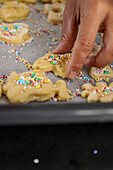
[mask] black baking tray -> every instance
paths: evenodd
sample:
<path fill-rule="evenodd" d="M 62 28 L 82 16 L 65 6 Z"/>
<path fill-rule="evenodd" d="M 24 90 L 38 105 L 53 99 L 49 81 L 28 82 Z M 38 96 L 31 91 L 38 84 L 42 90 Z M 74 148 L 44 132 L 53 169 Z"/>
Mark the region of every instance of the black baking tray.
<path fill-rule="evenodd" d="M 0 125 L 30 125 L 35 124 L 33 125 L 48 124 L 53 124 L 82 123 L 97 123 L 112 122 L 113 120 L 113 104 L 111 103 L 93 103 L 87 104 L 89 103 L 71 104 L 43 104 L 41 103 L 37 105 L 4 105 L 0 106 Z"/>

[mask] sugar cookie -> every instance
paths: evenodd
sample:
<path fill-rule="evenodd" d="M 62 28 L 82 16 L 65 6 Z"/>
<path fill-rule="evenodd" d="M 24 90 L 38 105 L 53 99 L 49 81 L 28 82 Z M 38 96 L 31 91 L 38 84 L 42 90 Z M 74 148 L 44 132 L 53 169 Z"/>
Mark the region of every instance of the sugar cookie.
<path fill-rule="evenodd" d="M 101 48 L 101 44 L 99 43 L 95 43 L 91 53 L 90 53 L 88 57 L 93 56 L 95 56 L 100 52 Z"/>
<path fill-rule="evenodd" d="M 40 0 L 41 2 L 48 3 L 61 3 L 65 4 L 66 2 L 66 0 Z"/>
<path fill-rule="evenodd" d="M 0 19 L 3 21 L 8 22 L 12 22 L 22 20 L 26 18 L 29 14 L 30 13 L 30 9 L 25 3 L 15 2 L 17 1 L 13 1 L 11 2 L 5 2 L 0 9 Z"/>
<path fill-rule="evenodd" d="M 44 10 L 43 10 L 45 14 L 49 14 L 49 11 L 51 11 L 59 13 L 59 12 L 62 13 L 63 13 L 65 7 L 64 4 L 58 4 L 60 3 L 56 4 L 45 4 L 44 6 Z"/>
<path fill-rule="evenodd" d="M 108 85 L 110 86 L 107 86 L 107 84 L 102 82 L 101 83 L 97 83 L 96 86 L 92 86 L 90 83 L 86 84 L 85 83 L 82 87 L 83 90 L 81 94 L 82 97 L 87 97 L 87 101 L 90 103 L 91 102 L 99 102 L 97 101 L 104 102 L 112 102 L 113 100 L 113 82 Z"/>
<path fill-rule="evenodd" d="M 20 2 L 31 3 L 36 3 L 37 0 L 17 0 L 19 1 L 15 0 L 0 0 L 0 3 L 2 3 L 10 1 Z"/>
<path fill-rule="evenodd" d="M 36 60 L 33 66 L 34 69 L 40 69 L 46 72 L 47 71 L 53 71 L 55 75 L 59 76 L 63 78 L 67 78 L 66 74 L 67 66 L 69 62 L 71 57 L 71 53 L 61 54 L 63 55 L 57 54 L 47 53 L 45 56 L 40 58 Z M 95 44 L 93 49 L 95 49 L 96 44 Z M 92 53 L 95 52 L 95 50 L 92 50 L 94 51 L 90 53 L 94 54 Z"/>
<path fill-rule="evenodd" d="M 68 77 L 66 75 L 67 65 L 70 60 L 71 54 L 72 53 L 63 54 L 65 55 L 61 54 L 63 55 L 57 54 L 48 53 L 43 57 L 42 57 L 35 61 L 34 65 L 33 66 L 34 69 L 40 69 L 46 72 L 47 71 L 53 71 L 55 75 L 59 76 L 63 78 L 64 78 Z"/>
<path fill-rule="evenodd" d="M 66 0 L 51 0 L 52 3 L 61 3 L 65 4 L 66 2 Z"/>
<path fill-rule="evenodd" d="M 51 11 L 49 11 L 48 18 L 48 23 L 58 24 L 59 23 L 63 23 L 63 13 L 58 13 Z"/>
<path fill-rule="evenodd" d="M 19 0 L 20 2 L 31 3 L 31 4 L 34 3 L 32 4 L 36 3 L 37 0 Z"/>
<path fill-rule="evenodd" d="M 107 66 L 105 67 L 100 69 L 95 67 L 91 67 L 91 68 L 89 73 L 92 78 L 99 78 L 97 79 L 106 78 L 113 78 L 113 70 L 109 67 L 111 66 Z"/>
<path fill-rule="evenodd" d="M 59 100 L 64 100 L 62 101 L 69 100 L 70 98 L 71 91 L 66 88 L 66 84 L 63 80 L 59 80 L 53 85 L 52 81 L 46 77 L 44 73 L 40 70 L 35 70 L 33 71 L 25 72 L 21 74 L 14 72 L 9 76 L 6 82 L 7 83 L 3 85 L 3 92 L 7 97 L 10 101 L 12 103 L 27 103 L 33 101 L 42 101 L 47 100 L 54 97 L 57 95 Z"/>
<path fill-rule="evenodd" d="M 16 45 L 20 44 L 29 38 L 29 26 L 27 24 L 21 23 L 16 23 L 12 24 L 8 24 L 0 25 L 0 41 L 8 42 L 8 43 Z"/>

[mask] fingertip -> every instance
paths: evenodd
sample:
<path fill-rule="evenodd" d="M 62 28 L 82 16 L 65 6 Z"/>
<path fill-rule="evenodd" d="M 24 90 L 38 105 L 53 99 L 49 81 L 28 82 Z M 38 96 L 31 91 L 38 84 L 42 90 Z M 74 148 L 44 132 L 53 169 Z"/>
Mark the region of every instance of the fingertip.
<path fill-rule="evenodd" d="M 53 51 L 52 49 L 52 53 L 56 54 L 60 54 L 59 46 L 57 46 Z"/>
<path fill-rule="evenodd" d="M 71 71 L 68 75 L 69 80 L 70 79 L 74 79 L 77 75 L 78 74 L 74 71 Z"/>

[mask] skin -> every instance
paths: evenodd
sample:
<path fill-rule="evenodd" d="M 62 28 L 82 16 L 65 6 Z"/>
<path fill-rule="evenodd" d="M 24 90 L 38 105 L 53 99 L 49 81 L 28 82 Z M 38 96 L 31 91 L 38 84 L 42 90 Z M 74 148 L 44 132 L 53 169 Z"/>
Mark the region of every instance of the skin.
<path fill-rule="evenodd" d="M 69 52 L 73 48 L 72 56 L 67 68 L 67 75 L 69 79 L 72 79 L 76 77 L 79 71 L 80 71 L 84 64 L 88 67 L 94 66 L 100 68 L 105 66 L 111 62 L 113 61 L 113 0 L 67 0 L 66 7 L 65 6 L 63 25 L 62 34 L 60 42 L 58 46 L 54 51 L 53 49 L 53 53 L 64 53 Z M 103 41 L 104 45 L 104 46 L 100 52 L 95 56 L 88 58 L 87 57 L 92 50 L 96 37 L 98 31 L 104 33 Z M 78 27 L 79 23 L 80 25 L 79 30 Z"/>

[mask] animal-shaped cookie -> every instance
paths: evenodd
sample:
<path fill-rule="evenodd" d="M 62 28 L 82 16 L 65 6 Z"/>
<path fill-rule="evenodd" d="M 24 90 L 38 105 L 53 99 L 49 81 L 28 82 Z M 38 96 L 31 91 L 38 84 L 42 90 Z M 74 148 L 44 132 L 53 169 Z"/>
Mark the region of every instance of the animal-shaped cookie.
<path fill-rule="evenodd" d="M 96 79 L 97 77 L 97 79 L 106 78 L 113 78 L 113 70 L 109 67 L 111 66 L 107 66 L 105 67 L 100 69 L 95 67 L 91 67 L 91 68 L 89 73 L 91 77 Z"/>
<path fill-rule="evenodd" d="M 41 70 L 32 70 L 34 71 L 24 72 L 21 74 L 14 72 L 9 76 L 6 82 L 7 83 L 3 85 L 3 94 L 5 94 L 12 104 L 13 103 L 27 103 L 33 101 L 44 101 L 54 97 L 57 95 L 58 96 L 58 100 L 64 100 L 62 101 L 69 100 L 70 98 L 71 91 L 66 88 L 66 83 L 62 80 L 58 80 L 55 84 L 55 86 L 52 82 Z"/>
<path fill-rule="evenodd" d="M 41 2 L 48 3 L 61 3 L 65 4 L 66 2 L 66 0 L 40 0 Z"/>
<path fill-rule="evenodd" d="M 61 3 L 65 4 L 66 2 L 66 0 L 51 0 L 52 3 Z"/>
<path fill-rule="evenodd" d="M 49 11 L 48 18 L 48 23 L 57 24 L 62 24 L 63 22 L 63 13 L 61 12 L 57 13 L 52 11 Z"/>
<path fill-rule="evenodd" d="M 92 78 L 98 79 L 105 78 L 103 79 L 109 78 L 113 78 L 113 70 L 109 67 L 111 66 L 107 66 L 105 67 L 100 69 L 100 68 L 95 67 L 91 67 L 90 71 L 89 72 L 89 73 Z M 96 45 L 95 43 L 95 46 L 91 53 L 90 52 L 89 57 L 92 56 L 96 56 L 101 49 L 101 45 L 99 44 Z"/>
<path fill-rule="evenodd" d="M 0 11 L 0 19 L 3 21 L 8 22 L 12 22 L 22 20 L 26 18 L 29 14 L 30 12 L 30 8 L 25 3 L 21 3 L 16 1 L 12 1 L 10 2 L 6 2 L 1 6 Z"/>
<path fill-rule="evenodd" d="M 21 23 L 16 23 L 12 24 L 8 24 L 0 25 L 0 41 L 2 41 L 12 44 L 17 45 L 22 43 L 29 38 L 29 26 L 27 24 Z"/>
<path fill-rule="evenodd" d="M 71 53 L 63 54 L 62 55 L 58 54 L 47 53 L 44 57 L 42 57 L 35 61 L 34 65 L 33 66 L 34 69 L 40 69 L 44 71 L 44 72 L 49 71 L 53 71 L 55 75 L 59 76 L 63 78 L 66 78 L 66 74 L 67 66 L 68 62 L 70 61 Z"/>
<path fill-rule="evenodd" d="M 44 13 L 48 15 L 49 13 L 49 11 L 51 11 L 59 13 L 63 13 L 65 7 L 64 4 L 60 4 L 58 3 L 56 4 L 45 4 L 44 6 L 44 10 L 43 8 Z"/>
<path fill-rule="evenodd" d="M 97 101 L 104 102 L 112 102 L 113 100 L 113 82 L 108 85 L 110 86 L 107 86 L 107 84 L 103 82 L 99 82 L 101 83 L 98 83 L 94 86 L 92 86 L 89 82 L 88 84 L 84 84 L 82 87 L 83 90 L 81 94 L 82 97 L 87 97 L 87 101 L 90 103 L 91 102 L 99 102 Z"/>
<path fill-rule="evenodd" d="M 33 3 L 36 3 L 36 0 L 18 0 L 18 2 Z M 0 3 L 3 3 L 7 1 L 7 2 L 10 1 L 16 1 L 17 3 L 17 0 L 0 0 Z"/>
<path fill-rule="evenodd" d="M 101 44 L 99 43 L 95 43 L 91 53 L 90 53 L 88 57 L 92 56 L 96 56 L 99 52 L 101 49 Z"/>
<path fill-rule="evenodd" d="M 53 71 L 55 75 L 59 76 L 63 78 L 67 78 L 66 74 L 67 66 L 69 62 L 71 57 L 71 53 L 61 54 L 62 55 L 58 54 L 47 53 L 45 56 L 40 58 L 36 60 L 33 66 L 34 69 L 40 69 L 46 72 L 47 71 Z M 97 46 L 95 43 L 94 48 L 95 50 L 95 46 Z M 100 44 L 99 45 L 100 47 Z"/>

